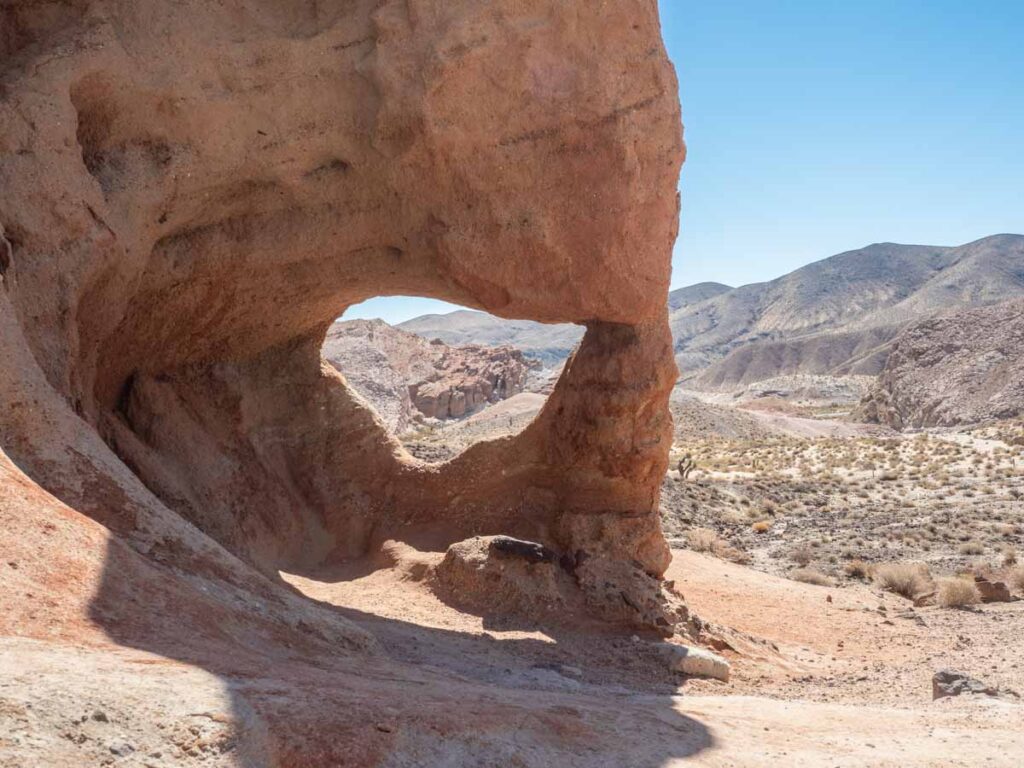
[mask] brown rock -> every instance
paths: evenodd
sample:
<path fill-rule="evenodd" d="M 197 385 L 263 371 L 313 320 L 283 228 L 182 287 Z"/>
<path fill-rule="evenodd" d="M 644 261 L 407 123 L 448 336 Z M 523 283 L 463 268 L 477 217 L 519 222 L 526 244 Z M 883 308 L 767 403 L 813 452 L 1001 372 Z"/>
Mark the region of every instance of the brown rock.
<path fill-rule="evenodd" d="M 487 404 L 497 402 L 524 391 L 531 366 L 520 351 L 507 347 L 490 348 L 478 346 L 449 347 L 440 342 L 433 342 L 431 346 L 434 352 L 434 370 L 425 380 L 412 382 L 408 388 L 415 408 L 426 417 L 442 419 L 459 418 L 478 410 Z"/>
<path fill-rule="evenodd" d="M 981 575 L 974 576 L 974 582 L 983 603 L 1000 602 L 1011 602 L 1013 598 L 1006 584 L 1002 582 L 993 582 Z"/>
<path fill-rule="evenodd" d="M 541 623 L 572 625 L 589 618 L 629 627 L 654 628 L 670 636 L 675 627 L 686 622 L 688 614 L 681 601 L 659 581 L 633 565 L 603 557 L 590 557 L 581 552 L 572 557 L 557 557 L 556 553 L 539 544 L 503 536 L 473 538 L 451 545 L 435 572 L 435 587 L 441 597 L 468 610 L 490 617 L 501 616 Z"/>
<path fill-rule="evenodd" d="M 239 706 L 259 713 L 260 753 L 289 766 L 386 763 L 383 744 L 352 739 L 356 727 L 390 720 L 371 706 L 387 677 L 370 634 L 281 584 L 279 570 L 297 573 L 373 550 L 383 541 L 427 539 L 438 550 L 480 532 L 501 533 L 639 568 L 656 582 L 670 560 L 659 526 L 658 497 L 672 435 L 666 400 L 677 376 L 664 310 L 678 210 L 677 183 L 683 152 L 675 76 L 664 52 L 654 0 L 620 0 L 602 5 L 544 0 L 349 2 L 74 0 L 65 4 L 6 3 L 0 45 L 0 518 L 14 569 L 3 569 L 0 593 L 38 595 L 0 610 L 0 630 L 23 637 L 113 643 L 189 662 L 236 681 L 274 674 L 276 682 L 253 686 Z M 476 446 L 443 466 L 427 465 L 410 457 L 319 352 L 327 329 L 349 306 L 373 296 L 406 293 L 448 300 L 504 317 L 586 325 L 586 333 L 539 417 L 517 437 Z M 377 664 L 378 677 L 355 685 L 324 686 L 325 671 L 298 662 L 315 658 L 339 674 L 341 656 L 351 682 L 362 665 Z M 448 731 L 453 740 L 513 719 L 512 710 L 486 705 L 491 720 L 471 719 Z M 445 708 L 442 696 L 420 711 Z"/>
<path fill-rule="evenodd" d="M 933 701 L 942 698 L 959 696 L 963 694 L 982 695 L 993 697 L 1020 698 L 1016 692 L 988 685 L 961 672 L 946 669 L 937 671 L 933 676 Z"/>

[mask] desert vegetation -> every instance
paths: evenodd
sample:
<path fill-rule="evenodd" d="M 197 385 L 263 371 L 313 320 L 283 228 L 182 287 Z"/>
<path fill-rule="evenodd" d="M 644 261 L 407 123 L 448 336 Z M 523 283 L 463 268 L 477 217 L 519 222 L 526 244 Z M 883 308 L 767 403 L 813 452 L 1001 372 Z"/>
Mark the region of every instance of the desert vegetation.
<path fill-rule="evenodd" d="M 671 465 L 688 454 L 696 467 L 686 480 L 670 470 L 663 489 L 663 521 L 667 536 L 683 545 L 686 529 L 699 526 L 705 538 L 715 537 L 715 550 L 740 552 L 754 567 L 811 584 L 866 582 L 909 599 L 934 592 L 937 603 L 954 607 L 974 604 L 973 586 L 955 574 L 980 573 L 1006 582 L 1016 592 L 1024 595 L 1024 571 L 1018 563 L 1018 552 L 1024 545 L 1024 421 L 1014 420 L 970 428 L 925 430 L 914 433 L 876 432 L 837 436 L 806 437 L 765 433 L 749 428 L 727 437 L 712 431 L 679 435 Z"/>

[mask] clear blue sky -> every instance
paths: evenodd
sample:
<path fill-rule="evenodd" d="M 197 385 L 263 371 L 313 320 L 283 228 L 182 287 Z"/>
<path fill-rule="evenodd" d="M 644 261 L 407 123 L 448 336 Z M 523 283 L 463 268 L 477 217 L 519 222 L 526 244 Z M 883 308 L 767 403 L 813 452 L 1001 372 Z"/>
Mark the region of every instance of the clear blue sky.
<path fill-rule="evenodd" d="M 828 255 L 882 241 L 955 245 L 1000 232 L 1024 233 L 1024 0 L 703 0 L 660 0 L 664 36 L 679 76 L 689 156 L 681 177 L 682 209 L 681 234 L 674 251 L 673 288 L 709 279 L 734 285 L 770 279 Z M 439 301 L 379 298 L 351 310 L 345 317 L 380 317 L 395 322 L 427 312 L 451 309 Z"/>

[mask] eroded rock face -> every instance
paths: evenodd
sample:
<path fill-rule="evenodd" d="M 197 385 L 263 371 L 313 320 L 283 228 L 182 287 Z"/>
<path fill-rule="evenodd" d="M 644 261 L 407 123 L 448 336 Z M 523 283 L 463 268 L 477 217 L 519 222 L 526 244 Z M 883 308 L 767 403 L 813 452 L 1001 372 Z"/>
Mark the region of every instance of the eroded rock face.
<path fill-rule="evenodd" d="M 872 388 L 862 401 L 858 410 L 865 420 L 886 424 L 896 429 L 948 426 L 1015 417 L 1024 412 L 1024 300 L 1012 300 L 989 306 L 940 314 L 911 326 L 897 339 L 886 365 Z"/>
<path fill-rule="evenodd" d="M 220 558 L 229 573 L 250 565 L 268 574 L 362 554 L 389 538 L 443 545 L 480 533 L 504 533 L 638 567 L 656 579 L 670 559 L 658 523 L 658 495 L 672 435 L 666 400 L 676 375 L 664 309 L 677 216 L 676 184 L 683 153 L 675 77 L 661 45 L 655 0 L 626 0 L 603 6 L 548 0 L 362 0 L 312 3 L 257 0 L 114 3 L 82 0 L 60 13 L 27 2 L 13 5 L 0 71 L 0 351 L 0 445 L 28 478 L 107 527 L 148 558 L 160 540 L 160 566 L 186 571 Z M 319 355 L 329 324 L 353 303 L 387 294 L 415 294 L 452 301 L 504 317 L 584 324 L 587 332 L 537 421 L 516 438 L 477 446 L 439 468 L 411 458 Z"/>
<path fill-rule="evenodd" d="M 524 391 L 530 369 L 520 351 L 505 347 L 494 349 L 477 346 L 453 348 L 438 342 L 431 345 L 440 351 L 435 368 L 436 373 L 424 381 L 411 384 L 410 395 L 417 410 L 428 418 L 445 419 L 461 418 L 478 410 L 490 403 L 494 403 Z"/>
<path fill-rule="evenodd" d="M 531 368 L 539 368 L 539 364 L 527 361 L 521 351 L 508 347 L 450 346 L 438 340 L 431 341 L 391 326 L 380 320 L 355 320 L 333 323 L 323 345 L 323 357 L 343 374 L 348 384 L 372 404 L 393 434 L 400 435 L 419 417 L 442 419 L 460 418 L 524 390 Z"/>

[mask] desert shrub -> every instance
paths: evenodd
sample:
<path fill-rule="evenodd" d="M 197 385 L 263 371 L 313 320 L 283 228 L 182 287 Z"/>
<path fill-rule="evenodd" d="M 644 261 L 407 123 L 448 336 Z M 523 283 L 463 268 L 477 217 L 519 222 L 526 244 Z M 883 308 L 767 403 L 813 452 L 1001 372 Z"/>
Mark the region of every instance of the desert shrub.
<path fill-rule="evenodd" d="M 727 542 L 720 539 L 713 551 L 713 554 L 722 559 L 741 564 L 749 563 L 750 557 L 748 553 L 731 545 Z"/>
<path fill-rule="evenodd" d="M 1004 566 L 1009 567 L 1014 565 L 1018 562 L 1018 558 L 1016 550 L 1012 546 L 1008 546 L 1003 549 L 1003 562 Z"/>
<path fill-rule="evenodd" d="M 984 552 L 984 547 L 980 542 L 974 541 L 968 541 L 960 546 L 958 550 L 961 555 L 982 555 Z"/>
<path fill-rule="evenodd" d="M 980 600 L 980 595 L 973 581 L 963 577 L 949 577 L 936 580 L 936 600 L 941 607 L 955 608 L 977 604 Z"/>
<path fill-rule="evenodd" d="M 749 555 L 720 538 L 715 531 L 705 528 L 694 528 L 687 531 L 687 542 L 690 549 L 700 552 L 706 552 L 723 559 L 742 564 L 749 562 Z"/>
<path fill-rule="evenodd" d="M 792 580 L 819 586 L 834 586 L 833 580 L 825 574 L 815 569 L 809 568 L 797 568 L 790 572 L 789 576 Z"/>
<path fill-rule="evenodd" d="M 753 523 L 752 528 L 755 533 L 761 534 L 765 533 L 770 529 L 771 525 L 769 521 L 761 520 Z"/>
<path fill-rule="evenodd" d="M 927 588 L 929 580 L 927 568 L 917 564 L 898 562 L 877 565 L 872 572 L 872 577 L 879 586 L 888 591 L 912 599 Z"/>
<path fill-rule="evenodd" d="M 1020 566 L 1012 570 L 1008 578 L 1008 580 L 1011 586 L 1020 594 L 1024 595 L 1024 566 Z"/>
<path fill-rule="evenodd" d="M 733 526 L 745 524 L 746 518 L 736 510 L 731 508 L 726 508 L 719 511 L 718 514 L 719 521 L 724 524 Z"/>
<path fill-rule="evenodd" d="M 846 563 L 844 567 L 844 571 L 848 577 L 864 580 L 868 578 L 870 571 L 870 567 L 868 563 L 860 559 L 853 559 Z"/>
<path fill-rule="evenodd" d="M 687 531 L 686 537 L 689 548 L 698 552 L 713 552 L 715 546 L 719 540 L 718 534 L 713 530 L 705 528 L 694 528 Z"/>
<path fill-rule="evenodd" d="M 814 553 L 809 547 L 799 547 L 790 551 L 788 556 L 790 560 L 800 566 L 805 567 L 811 563 L 814 558 Z"/>

